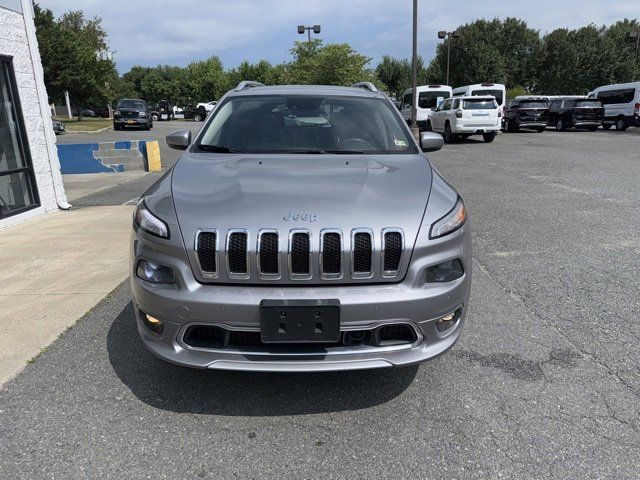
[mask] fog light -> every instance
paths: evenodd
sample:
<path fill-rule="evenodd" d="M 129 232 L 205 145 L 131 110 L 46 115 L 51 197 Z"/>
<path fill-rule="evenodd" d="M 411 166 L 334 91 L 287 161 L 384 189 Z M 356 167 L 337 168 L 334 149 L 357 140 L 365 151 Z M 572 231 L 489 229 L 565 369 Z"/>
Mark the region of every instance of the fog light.
<path fill-rule="evenodd" d="M 161 334 L 164 328 L 164 325 L 162 321 L 150 315 L 141 312 L 141 317 L 142 315 L 143 322 L 147 328 L 157 334 Z"/>
<path fill-rule="evenodd" d="M 426 279 L 426 283 L 434 283 L 449 282 L 458 279 L 463 275 L 464 271 L 460 260 L 455 259 L 433 266 L 427 268 Z"/>
<path fill-rule="evenodd" d="M 175 283 L 174 269 L 145 260 L 140 260 L 137 267 L 136 272 L 137 277 L 143 280 L 154 283 L 171 284 Z"/>
<path fill-rule="evenodd" d="M 459 318 L 459 314 L 460 310 L 456 311 L 440 318 L 436 322 L 436 326 L 439 332 L 444 332 L 448 330 L 456 324 Z"/>

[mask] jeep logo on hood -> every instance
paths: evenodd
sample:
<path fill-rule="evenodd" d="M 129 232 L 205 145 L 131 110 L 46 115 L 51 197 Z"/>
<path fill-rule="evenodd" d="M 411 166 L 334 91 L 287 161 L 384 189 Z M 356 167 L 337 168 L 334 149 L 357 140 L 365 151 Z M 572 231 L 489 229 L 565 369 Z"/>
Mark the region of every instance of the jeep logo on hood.
<path fill-rule="evenodd" d="M 286 221 L 299 221 L 314 222 L 318 220 L 318 216 L 315 214 L 311 214 L 307 213 L 303 214 L 290 212 L 282 218 Z"/>

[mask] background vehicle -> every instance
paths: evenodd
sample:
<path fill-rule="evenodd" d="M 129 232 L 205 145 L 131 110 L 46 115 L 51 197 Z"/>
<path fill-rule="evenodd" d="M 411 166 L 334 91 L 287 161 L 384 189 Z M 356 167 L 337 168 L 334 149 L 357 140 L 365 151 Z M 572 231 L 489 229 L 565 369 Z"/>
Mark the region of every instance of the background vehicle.
<path fill-rule="evenodd" d="M 123 99 L 119 101 L 115 111 L 113 120 L 114 130 L 122 130 L 126 127 L 140 127 L 146 130 L 150 130 L 153 126 L 153 122 L 151 118 L 150 112 L 145 101 L 138 99 Z"/>
<path fill-rule="evenodd" d="M 489 143 L 493 141 L 501 126 L 501 112 L 494 96 L 465 96 L 463 97 L 455 97 L 444 100 L 436 109 L 431 116 L 431 124 L 434 131 L 443 134 L 445 142 L 449 143 L 458 137 L 467 138 L 472 135 L 481 134 L 485 142 Z"/>
<path fill-rule="evenodd" d="M 490 95 L 494 96 L 502 112 L 504 110 L 504 106 L 506 102 L 506 89 L 505 85 L 496 83 L 483 83 L 481 84 L 476 84 L 459 87 L 453 89 L 453 96 L 457 97 L 460 96 L 467 96 Z"/>
<path fill-rule="evenodd" d="M 88 109 L 80 109 L 81 116 L 83 117 L 87 117 L 94 118 L 98 116 L 94 110 Z M 77 109 L 74 113 L 75 116 L 78 116 L 78 111 Z"/>
<path fill-rule="evenodd" d="M 547 101 L 543 99 L 525 97 L 512 100 L 508 100 L 505 106 L 502 123 L 503 130 L 506 132 L 517 132 L 520 128 L 533 129 L 540 132 L 545 130 L 548 122 L 549 112 L 549 105 Z"/>
<path fill-rule="evenodd" d="M 173 105 L 167 100 L 160 100 L 156 105 L 156 106 L 152 108 L 150 112 L 152 121 L 171 120 L 174 118 L 174 114 Z"/>
<path fill-rule="evenodd" d="M 242 83 L 222 100 L 193 141 L 190 130 L 174 131 L 166 138 L 168 146 L 184 151 L 172 170 L 143 195 L 134 215 L 130 269 L 137 328 L 144 345 L 158 356 L 177 364 L 200 368 L 264 371 L 323 371 L 389 367 L 419 363 L 447 351 L 458 340 L 468 305 L 471 276 L 471 232 L 464 203 L 456 191 L 433 168 L 422 153 L 442 148 L 442 136 L 422 131 L 419 146 L 392 102 L 371 83 L 357 88 L 326 86 L 264 86 Z"/>
<path fill-rule="evenodd" d="M 52 119 L 52 127 L 54 131 L 55 134 L 58 135 L 66 133 L 65 126 L 63 122 L 55 119 Z"/>
<path fill-rule="evenodd" d="M 608 129 L 615 125 L 616 130 L 623 131 L 630 126 L 640 127 L 640 82 L 617 84 L 602 86 L 589 93 L 588 98 L 596 98 L 600 100 L 604 106 L 604 121 L 602 125 L 604 129 Z"/>
<path fill-rule="evenodd" d="M 418 126 L 421 131 L 430 130 L 429 119 L 433 109 L 435 109 L 441 101 L 452 96 L 452 87 L 444 85 L 426 85 L 417 87 L 416 117 Z M 408 89 L 404 92 L 400 108 L 403 118 L 410 124 L 412 109 L 412 89 Z"/>
<path fill-rule="evenodd" d="M 552 99 L 550 103 L 548 125 L 555 126 L 557 131 L 563 131 L 569 128 L 584 128 L 594 132 L 601 125 L 604 118 L 604 109 L 599 99 L 589 99 L 584 97 L 582 98 L 564 98 Z"/>

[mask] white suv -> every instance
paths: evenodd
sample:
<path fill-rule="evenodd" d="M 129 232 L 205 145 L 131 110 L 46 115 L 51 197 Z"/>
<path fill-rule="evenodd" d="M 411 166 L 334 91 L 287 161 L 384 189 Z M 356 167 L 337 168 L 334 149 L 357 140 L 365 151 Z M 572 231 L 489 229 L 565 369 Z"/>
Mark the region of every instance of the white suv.
<path fill-rule="evenodd" d="M 501 126 L 501 112 L 494 96 L 464 96 L 445 99 L 432 114 L 430 120 L 433 131 L 443 134 L 445 142 L 450 142 L 456 137 L 466 138 L 475 134 L 482 134 L 484 141 L 488 143 L 493 141 Z"/>

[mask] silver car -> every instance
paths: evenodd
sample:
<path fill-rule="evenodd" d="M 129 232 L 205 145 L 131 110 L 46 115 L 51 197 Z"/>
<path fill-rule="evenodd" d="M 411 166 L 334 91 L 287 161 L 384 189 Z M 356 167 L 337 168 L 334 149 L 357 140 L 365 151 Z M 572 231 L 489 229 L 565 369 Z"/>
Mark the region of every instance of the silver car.
<path fill-rule="evenodd" d="M 347 87 L 313 86 L 268 86 L 244 81 L 220 100 L 194 140 L 188 131 L 172 132 L 167 138 L 168 146 L 185 151 L 174 166 L 143 195 L 135 211 L 131 247 L 131 279 L 138 330 L 145 346 L 158 357 L 177 364 L 200 368 L 263 371 L 316 371 L 351 370 L 415 364 L 440 355 L 453 346 L 459 337 L 468 305 L 472 269 L 470 223 L 462 198 L 432 167 L 423 152 L 438 150 L 444 141 L 437 133 L 423 132 L 418 145 L 394 104 L 369 82 Z"/>

